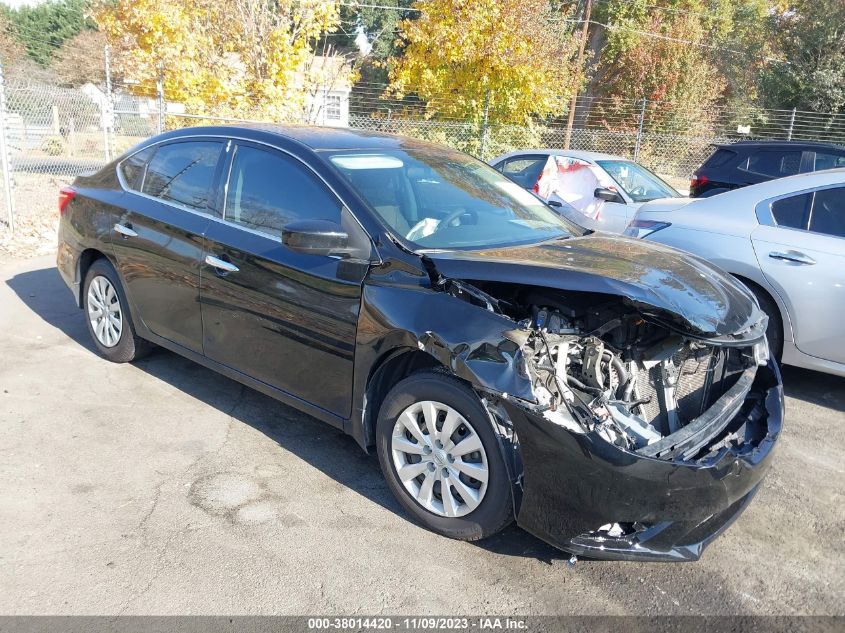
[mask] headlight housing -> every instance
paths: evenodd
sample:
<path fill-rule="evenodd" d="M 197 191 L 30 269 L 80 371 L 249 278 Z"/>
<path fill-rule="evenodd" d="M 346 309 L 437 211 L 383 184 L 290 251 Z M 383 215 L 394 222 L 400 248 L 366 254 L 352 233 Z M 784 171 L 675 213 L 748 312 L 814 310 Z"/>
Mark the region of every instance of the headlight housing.
<path fill-rule="evenodd" d="M 672 223 L 650 220 L 634 219 L 627 227 L 624 232 L 625 237 L 626 236 L 637 238 L 643 238 L 655 232 L 670 227 Z"/>

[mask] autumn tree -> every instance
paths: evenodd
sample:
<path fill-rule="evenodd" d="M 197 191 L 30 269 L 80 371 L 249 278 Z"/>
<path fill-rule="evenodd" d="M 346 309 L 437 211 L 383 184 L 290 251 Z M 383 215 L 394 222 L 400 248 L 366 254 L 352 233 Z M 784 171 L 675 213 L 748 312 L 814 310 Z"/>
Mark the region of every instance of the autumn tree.
<path fill-rule="evenodd" d="M 742 103 L 752 102 L 755 96 L 756 76 L 768 53 L 766 28 L 768 7 L 766 0 L 713 0 L 705 7 L 693 0 L 609 0 L 597 6 L 596 17 L 598 24 L 591 27 L 591 42 L 594 53 L 591 65 L 588 96 L 605 98 L 593 110 L 591 116 L 622 122 L 622 108 L 630 108 L 631 101 L 645 99 L 653 103 L 648 112 L 648 119 L 654 128 L 691 133 L 707 131 L 717 112 L 715 106 L 729 103 L 734 96 Z M 628 125 L 636 125 L 636 117 L 628 116 Z"/>
<path fill-rule="evenodd" d="M 105 84 L 105 70 L 104 59 L 107 40 L 103 32 L 86 28 L 68 41 L 53 54 L 53 60 L 50 67 L 55 73 L 57 83 L 64 86 L 77 87 L 89 82 L 99 85 Z M 111 79 L 115 79 L 114 72 Z"/>
<path fill-rule="evenodd" d="M 581 75 L 574 61 L 576 44 L 567 15 L 547 0 L 526 0 L 501 2 L 497 0 L 420 0 L 411 6 L 419 12 L 418 18 L 403 20 L 399 29 L 405 54 L 393 59 L 390 73 L 391 93 L 400 97 L 411 94 L 423 99 L 428 117 L 450 117 L 479 122 L 488 109 L 490 123 L 518 122 L 526 123 L 536 116 L 555 116 L 565 111 L 565 102 L 580 83 Z"/>
<path fill-rule="evenodd" d="M 301 116 L 308 91 L 306 65 L 314 54 L 314 45 L 322 34 L 336 29 L 338 22 L 338 2 L 318 0 L 192 0 L 119 0 L 98 5 L 94 17 L 113 45 L 120 72 L 137 84 L 137 92 L 151 94 L 161 72 L 167 99 L 183 103 L 194 114 L 245 116 L 284 120 Z"/>

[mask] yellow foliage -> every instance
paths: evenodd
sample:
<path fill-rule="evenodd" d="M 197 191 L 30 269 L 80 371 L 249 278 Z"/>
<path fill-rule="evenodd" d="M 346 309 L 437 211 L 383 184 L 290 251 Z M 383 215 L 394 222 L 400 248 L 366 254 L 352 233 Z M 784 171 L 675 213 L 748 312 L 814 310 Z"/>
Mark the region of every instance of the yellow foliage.
<path fill-rule="evenodd" d="M 554 116 L 564 112 L 566 102 L 582 81 L 582 74 L 575 62 L 577 39 L 566 19 L 568 15 L 552 8 L 548 0 L 420 0 L 411 5 L 420 11 L 418 18 L 402 21 L 400 42 L 405 44 L 404 55 L 393 60 L 390 75 L 392 93 L 401 97 L 413 92 L 427 103 L 427 116 L 452 117 L 479 121 L 483 114 L 488 93 L 491 122 L 524 122 L 535 116 Z"/>
<path fill-rule="evenodd" d="M 322 0 L 169 0 L 107 0 L 95 6 L 93 17 L 112 44 L 121 75 L 138 83 L 137 93 L 152 95 L 162 68 L 166 100 L 185 104 L 187 111 L 194 114 L 288 120 L 301 117 L 306 105 L 306 95 L 312 90 L 306 70 L 316 42 L 321 35 L 335 31 L 339 23 L 339 2 Z"/>

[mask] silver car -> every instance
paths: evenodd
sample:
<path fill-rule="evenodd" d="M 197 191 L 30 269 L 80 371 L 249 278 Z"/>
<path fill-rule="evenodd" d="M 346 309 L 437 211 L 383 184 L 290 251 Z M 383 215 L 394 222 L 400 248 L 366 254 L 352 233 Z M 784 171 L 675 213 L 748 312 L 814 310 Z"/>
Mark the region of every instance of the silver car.
<path fill-rule="evenodd" d="M 628 236 L 642 237 L 694 253 L 732 273 L 748 285 L 770 318 L 768 335 L 773 351 L 782 354 L 782 363 L 845 376 L 845 186 L 845 169 L 836 169 L 773 180 L 707 198 L 656 201 L 642 206 L 626 231 Z"/>
<path fill-rule="evenodd" d="M 542 150 L 520 150 L 502 154 L 489 162 L 492 166 L 528 190 L 533 192 L 550 205 L 560 209 L 562 214 L 590 229 L 622 233 L 642 203 L 660 198 L 680 198 L 681 194 L 647 169 L 623 157 L 588 151 L 547 149 Z M 574 208 L 579 214 L 573 219 L 567 212 Z"/>

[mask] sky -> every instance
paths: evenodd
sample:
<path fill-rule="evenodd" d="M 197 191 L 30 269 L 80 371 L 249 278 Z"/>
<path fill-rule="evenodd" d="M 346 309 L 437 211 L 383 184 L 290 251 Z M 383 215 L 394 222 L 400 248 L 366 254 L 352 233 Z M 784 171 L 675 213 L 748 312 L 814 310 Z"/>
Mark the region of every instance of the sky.
<path fill-rule="evenodd" d="M 2 4 L 6 5 L 13 8 L 17 8 L 26 5 L 34 5 L 39 4 L 45 0 L 2 0 Z"/>

